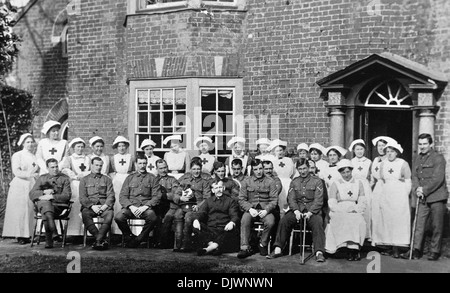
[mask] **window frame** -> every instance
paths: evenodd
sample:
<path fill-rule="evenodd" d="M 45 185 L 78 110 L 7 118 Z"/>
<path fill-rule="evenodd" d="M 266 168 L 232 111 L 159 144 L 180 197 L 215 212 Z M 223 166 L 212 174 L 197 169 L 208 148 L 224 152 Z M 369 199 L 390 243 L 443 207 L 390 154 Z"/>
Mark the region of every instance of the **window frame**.
<path fill-rule="evenodd" d="M 234 99 L 233 104 L 234 110 L 233 122 L 235 131 L 235 135 L 244 137 L 244 127 L 238 127 L 239 123 L 243 123 L 244 119 L 243 106 L 243 82 L 242 78 L 236 77 L 212 77 L 208 78 L 188 77 L 182 78 L 171 78 L 136 80 L 129 80 L 128 106 L 128 135 L 130 142 L 130 150 L 135 151 L 139 151 L 139 147 L 137 144 L 137 90 L 146 90 L 152 88 L 177 88 L 186 87 L 186 119 L 191 124 L 186 126 L 186 139 L 185 150 L 198 152 L 194 145 L 194 140 L 202 134 L 202 119 L 196 119 L 196 117 L 202 117 L 201 100 L 201 90 L 205 88 L 234 88 Z M 155 148 L 154 152 L 166 152 L 170 148 Z"/>
<path fill-rule="evenodd" d="M 131 15 L 139 13 L 150 13 L 154 12 L 157 13 L 163 11 L 176 11 L 180 10 L 193 9 L 188 5 L 190 0 L 186 0 L 174 2 L 164 3 L 158 3 L 148 6 L 143 7 L 142 2 L 146 0 L 128 0 L 128 5 L 127 14 Z M 209 0 L 203 0 L 202 3 L 206 6 L 203 8 L 228 9 L 246 10 L 246 0 L 233 0 L 233 2 L 224 2 Z"/>

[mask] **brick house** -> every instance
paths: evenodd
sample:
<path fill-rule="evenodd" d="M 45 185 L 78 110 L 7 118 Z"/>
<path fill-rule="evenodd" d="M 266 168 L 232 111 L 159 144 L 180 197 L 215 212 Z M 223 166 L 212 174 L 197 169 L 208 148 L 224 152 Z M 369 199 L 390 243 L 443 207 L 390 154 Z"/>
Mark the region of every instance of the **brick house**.
<path fill-rule="evenodd" d="M 363 138 L 367 141 L 378 135 L 391 135 L 405 147 L 404 157 L 409 161 L 417 152 L 416 138 L 419 132 L 430 132 L 435 136 L 437 149 L 450 158 L 450 97 L 447 85 L 450 75 L 450 2 L 444 1 L 358 0 L 321 1 L 311 0 L 189 0 L 185 1 L 105 0 L 92 1 L 82 0 L 32 0 L 24 8 L 14 29 L 25 39 L 12 79 L 18 87 L 30 90 L 36 97 L 40 112 L 34 127 L 38 130 L 44 121 L 52 118 L 71 125 L 66 135 L 70 139 L 77 136 L 87 139 L 98 134 L 107 140 L 107 152 L 111 152 L 112 141 L 118 134 L 130 138 L 132 151 L 137 149 L 141 141 L 149 136 L 158 143 L 157 152 L 167 151 L 167 146 L 162 145 L 163 138 L 175 133 L 182 134 L 186 148 L 193 150 L 193 140 L 201 134 L 214 136 L 216 147 L 213 152 L 220 157 L 229 153 L 225 144 L 232 135 L 246 136 L 249 149 L 254 150 L 256 139 L 265 136 L 287 140 L 292 150 L 301 142 L 348 146 L 353 139 Z M 371 146 L 368 155 L 373 156 Z"/>

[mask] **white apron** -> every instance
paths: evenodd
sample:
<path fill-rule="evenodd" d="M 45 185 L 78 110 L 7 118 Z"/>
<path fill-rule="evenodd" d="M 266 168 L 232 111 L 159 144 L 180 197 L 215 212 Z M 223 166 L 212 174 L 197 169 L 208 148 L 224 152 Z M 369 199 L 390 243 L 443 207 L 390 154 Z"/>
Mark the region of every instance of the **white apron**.
<path fill-rule="evenodd" d="M 114 215 L 121 211 L 122 207 L 119 201 L 119 197 L 122 186 L 126 178 L 129 175 L 128 172 L 130 169 L 130 164 L 132 164 L 131 159 L 131 154 L 127 154 L 123 155 L 119 154 L 115 154 L 113 157 L 114 163 L 113 165 L 115 170 L 110 171 L 115 172 L 112 179 L 113 187 L 115 194 Z M 113 234 L 117 234 L 122 235 L 121 231 L 114 220 L 111 227 Z"/>
<path fill-rule="evenodd" d="M 147 172 L 148 172 L 156 176 L 158 175 L 158 173 L 156 163 L 156 162 L 161 158 L 155 155 L 151 155 L 153 156 L 147 157 Z"/>
<path fill-rule="evenodd" d="M 402 159 L 397 158 L 394 161 L 384 160 L 381 166 L 381 177 L 385 180 L 379 202 L 379 209 L 380 217 L 373 223 L 374 235 L 373 242 L 377 245 L 390 245 L 407 247 L 410 243 L 410 217 L 409 194 L 411 190 L 411 182 L 410 178 L 404 178 L 405 183 L 399 180 L 403 177 L 402 172 L 402 167 L 406 162 Z"/>
<path fill-rule="evenodd" d="M 338 188 L 338 198 L 330 198 L 328 202 L 330 207 L 330 222 L 325 231 L 326 239 L 325 250 L 329 253 L 335 253 L 338 248 L 345 247 L 357 249 L 364 244 L 366 233 L 366 224 L 363 215 L 363 211 L 365 207 L 365 197 L 358 197 L 359 193 L 359 180 L 352 179 L 349 183 L 342 179 L 334 181 Z M 360 212 L 354 213 L 349 212 L 349 209 L 354 209 Z"/>
<path fill-rule="evenodd" d="M 213 166 L 215 161 L 215 157 L 209 153 L 205 154 L 203 154 L 203 153 L 199 155 L 200 160 L 201 158 L 202 164 L 202 172 L 209 174 L 211 174 L 213 169 Z"/>
<path fill-rule="evenodd" d="M 288 209 L 287 199 L 289 187 L 296 170 L 295 169 L 294 163 L 291 158 L 287 157 L 283 157 L 275 160 L 274 169 L 282 184 L 282 189 L 279 195 L 278 201 L 278 205 L 280 209 L 280 217 L 284 216 L 286 208 Z"/>
<path fill-rule="evenodd" d="M 364 187 L 364 193 L 366 201 L 366 208 L 364 214 L 364 218 L 366 222 L 367 228 L 366 238 L 370 241 L 372 233 L 371 229 L 372 209 L 372 191 L 369 180 L 371 166 L 372 162 L 368 158 L 364 157 L 360 159 L 355 157 L 351 161 L 353 166 L 352 177 L 361 181 Z"/>
<path fill-rule="evenodd" d="M 40 175 L 48 173 L 46 165 L 46 161 L 51 158 L 55 159 L 60 163 L 66 155 L 67 144 L 66 140 L 53 141 L 47 138 L 43 138 L 38 144 L 36 155 L 40 169 Z M 61 164 L 60 167 L 61 170 Z"/>

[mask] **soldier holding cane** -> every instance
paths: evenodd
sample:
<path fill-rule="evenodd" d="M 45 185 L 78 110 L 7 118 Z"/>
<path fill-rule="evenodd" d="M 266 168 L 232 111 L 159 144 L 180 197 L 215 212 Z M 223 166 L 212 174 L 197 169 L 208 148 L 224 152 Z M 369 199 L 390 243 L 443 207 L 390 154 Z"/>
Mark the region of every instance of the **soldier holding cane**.
<path fill-rule="evenodd" d="M 448 197 L 448 192 L 445 177 L 445 171 L 446 163 L 444 157 L 432 148 L 433 140 L 430 134 L 425 133 L 418 135 L 418 140 L 419 154 L 414 162 L 412 170 L 412 186 L 413 194 L 418 197 L 416 209 L 417 209 L 416 226 L 413 230 L 412 244 L 409 252 L 402 254 L 402 258 L 410 258 L 417 259 L 422 258 L 424 237 L 427 219 L 431 217 L 432 236 L 431 237 L 429 260 L 437 260 L 440 256 L 444 226 L 444 218 L 446 211 L 446 205 Z"/>

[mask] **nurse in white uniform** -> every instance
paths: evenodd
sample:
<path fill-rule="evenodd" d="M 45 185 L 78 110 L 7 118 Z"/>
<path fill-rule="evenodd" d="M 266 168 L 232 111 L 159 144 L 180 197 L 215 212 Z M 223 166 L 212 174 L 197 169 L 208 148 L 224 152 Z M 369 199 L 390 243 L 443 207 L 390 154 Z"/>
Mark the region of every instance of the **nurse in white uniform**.
<path fill-rule="evenodd" d="M 258 152 L 259 154 L 254 158 L 261 160 L 261 162 L 267 161 L 271 161 L 273 165 L 274 164 L 276 160 L 275 156 L 269 151 L 269 147 L 271 143 L 271 141 L 267 138 L 261 138 L 256 141 Z"/>
<path fill-rule="evenodd" d="M 105 143 L 103 139 L 104 138 L 102 138 L 98 136 L 93 136 L 89 141 L 91 147 L 93 151 L 93 153 L 89 155 L 88 156 L 91 161 L 94 157 L 98 157 L 101 158 L 103 162 L 103 166 L 101 170 L 101 174 L 109 176 L 110 162 L 110 157 L 104 154 L 103 152 Z"/>
<path fill-rule="evenodd" d="M 140 149 L 144 152 L 146 157 L 147 157 L 147 172 L 148 172 L 156 176 L 158 175 L 157 166 L 156 168 L 156 163 L 160 158 L 160 157 L 154 154 L 153 151 L 156 146 L 156 144 L 153 140 L 149 139 L 144 139 L 146 140 L 143 140 L 140 146 Z"/>
<path fill-rule="evenodd" d="M 233 176 L 232 163 L 233 159 L 240 159 L 242 162 L 242 172 L 245 176 L 249 176 L 251 172 L 251 165 L 252 158 L 246 153 L 245 149 L 245 145 L 246 139 L 237 136 L 230 139 L 227 143 L 227 147 L 232 150 L 232 154 L 225 160 L 226 170 L 226 176 Z"/>
<path fill-rule="evenodd" d="M 327 161 L 323 160 L 322 156 L 325 151 L 325 148 L 321 145 L 317 143 L 314 143 L 309 146 L 309 155 L 310 157 L 315 163 L 317 171 L 317 176 L 322 179 L 324 179 L 323 175 L 324 171 L 328 166 L 329 165 Z"/>
<path fill-rule="evenodd" d="M 46 137 L 39 141 L 37 148 L 36 155 L 40 169 L 40 175 L 47 173 L 46 161 L 51 158 L 57 159 L 61 170 L 61 163 L 64 157 L 67 157 L 69 149 L 67 141 L 59 138 L 59 133 L 61 126 L 60 122 L 55 121 L 51 120 L 46 122 L 45 122 L 41 131 Z"/>
<path fill-rule="evenodd" d="M 334 145 L 327 148 L 326 147 L 325 153 L 328 158 L 329 162 L 329 165 L 320 172 L 322 172 L 323 180 L 325 181 L 327 189 L 329 189 L 334 180 L 342 179 L 342 178 L 337 168 L 337 163 L 344 157 L 347 152 L 347 150 L 339 146 Z"/>
<path fill-rule="evenodd" d="M 199 137 L 194 141 L 194 145 L 195 145 L 198 150 L 199 148 L 200 153 L 198 157 L 201 159 L 202 163 L 202 171 L 203 173 L 212 174 L 214 162 L 216 161 L 215 157 L 209 153 L 209 151 L 214 149 L 214 145 L 212 139 L 208 137 Z"/>
<path fill-rule="evenodd" d="M 170 174 L 177 179 L 178 179 L 183 175 L 189 171 L 191 157 L 185 150 L 181 148 L 181 143 L 182 139 L 181 135 L 171 135 L 173 136 L 166 137 L 163 142 L 164 145 L 170 144 L 170 150 L 164 154 L 164 159 L 167 163 Z"/>

